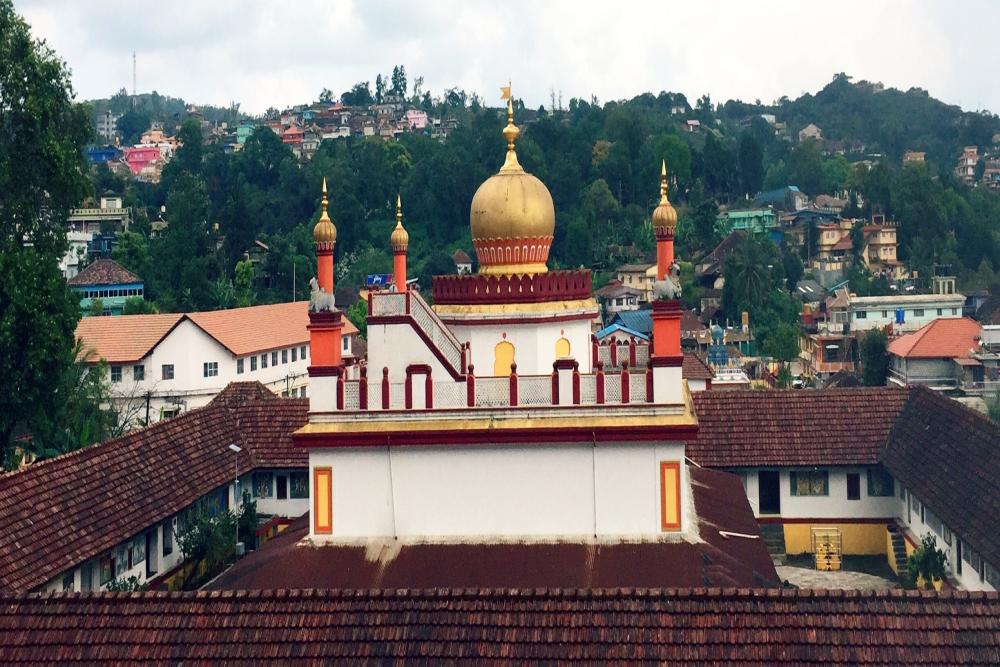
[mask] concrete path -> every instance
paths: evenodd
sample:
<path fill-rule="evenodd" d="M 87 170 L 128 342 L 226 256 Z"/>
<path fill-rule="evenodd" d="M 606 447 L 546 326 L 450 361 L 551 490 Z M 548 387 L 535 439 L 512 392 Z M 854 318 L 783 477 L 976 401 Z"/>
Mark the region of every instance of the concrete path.
<path fill-rule="evenodd" d="M 818 571 L 813 569 L 786 565 L 776 566 L 776 571 L 781 579 L 801 588 L 814 588 L 856 590 L 883 590 L 900 587 L 897 582 L 888 580 L 881 577 L 859 572 L 847 571 Z"/>

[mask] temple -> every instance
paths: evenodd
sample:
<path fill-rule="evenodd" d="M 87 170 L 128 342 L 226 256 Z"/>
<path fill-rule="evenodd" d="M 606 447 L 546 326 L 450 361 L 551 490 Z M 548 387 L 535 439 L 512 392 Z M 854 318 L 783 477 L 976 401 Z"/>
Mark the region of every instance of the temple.
<path fill-rule="evenodd" d="M 394 260 L 393 288 L 368 295 L 368 357 L 355 380 L 346 372 L 339 356 L 342 315 L 336 309 L 312 311 L 309 422 L 294 434 L 296 444 L 309 449 L 311 513 L 307 541 L 314 545 L 342 545 L 377 540 L 462 543 L 615 541 L 702 545 L 707 524 L 698 518 L 708 500 L 695 501 L 694 474 L 685 459 L 685 442 L 696 438 L 698 425 L 691 396 L 682 376 L 679 292 L 674 263 L 673 237 L 678 217 L 667 197 L 666 166 L 662 171 L 660 203 L 652 213 L 659 267 L 653 346 L 598 346 L 590 333 L 598 312 L 588 270 L 550 271 L 547 264 L 556 221 L 552 198 L 546 186 L 520 166 L 515 148 L 519 132 L 508 100 L 505 158 L 500 170 L 480 186 L 471 203 L 470 224 L 479 273 L 434 277 L 432 306 L 405 283 L 408 236 L 399 200 L 390 244 Z M 332 293 L 334 225 L 328 216 L 324 190 L 323 211 L 315 232 L 320 289 Z M 725 483 L 705 478 L 700 486 Z"/>

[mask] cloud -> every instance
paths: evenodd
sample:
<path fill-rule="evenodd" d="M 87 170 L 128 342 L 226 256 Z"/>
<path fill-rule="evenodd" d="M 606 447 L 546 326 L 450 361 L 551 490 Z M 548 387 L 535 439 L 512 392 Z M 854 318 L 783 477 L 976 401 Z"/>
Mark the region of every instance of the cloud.
<path fill-rule="evenodd" d="M 489 103 L 498 102 L 498 87 L 512 78 L 515 92 L 530 106 L 549 105 L 550 91 L 561 92 L 565 105 L 571 97 L 617 99 L 664 90 L 683 92 L 691 101 L 707 93 L 714 99 L 770 100 L 818 90 L 838 71 L 901 88 L 922 87 L 933 95 L 966 108 L 1000 110 L 1000 91 L 991 28 L 1000 25 L 1000 3 L 976 0 L 953 6 L 927 0 L 796 2 L 790 0 L 614 3 L 583 1 L 510 0 L 503 2 L 300 0 L 295 3 L 175 0 L 169 3 L 92 0 L 85 3 L 23 0 L 15 6 L 70 65 L 80 98 L 104 97 L 123 87 L 132 88 L 132 51 L 136 51 L 139 91 L 155 90 L 193 102 L 225 105 L 234 100 L 251 112 L 313 100 L 324 87 L 340 92 L 404 63 L 411 82 L 419 74 L 435 95 L 455 85 L 478 93 Z"/>

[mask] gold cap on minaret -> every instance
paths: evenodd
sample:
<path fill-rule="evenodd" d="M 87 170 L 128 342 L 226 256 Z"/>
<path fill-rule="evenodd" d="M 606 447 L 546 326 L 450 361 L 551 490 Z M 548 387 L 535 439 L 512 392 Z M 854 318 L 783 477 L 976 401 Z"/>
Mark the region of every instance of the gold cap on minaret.
<path fill-rule="evenodd" d="M 406 250 L 408 245 L 408 233 L 404 228 L 402 224 L 402 219 L 401 198 L 397 193 L 396 212 L 396 225 L 390 236 L 390 244 L 393 250 Z"/>
<path fill-rule="evenodd" d="M 503 135 L 508 143 L 507 148 L 507 152 L 504 164 L 500 170 L 500 173 L 524 172 L 518 161 L 515 146 L 515 142 L 521 132 L 514 122 L 512 98 L 508 96 L 507 103 L 507 124 L 503 130 Z"/>
<path fill-rule="evenodd" d="M 654 232 L 661 233 L 673 233 L 677 224 L 677 213 L 669 201 L 667 194 L 667 174 L 664 160 L 661 165 L 661 178 L 660 191 L 661 195 L 659 203 L 652 213 L 652 223 L 654 228 Z"/>
<path fill-rule="evenodd" d="M 332 245 L 336 243 L 337 231 L 328 214 L 328 209 L 327 186 L 326 179 L 324 176 L 322 184 L 321 215 L 319 220 L 314 227 L 314 242 L 317 244 L 327 244 Z"/>

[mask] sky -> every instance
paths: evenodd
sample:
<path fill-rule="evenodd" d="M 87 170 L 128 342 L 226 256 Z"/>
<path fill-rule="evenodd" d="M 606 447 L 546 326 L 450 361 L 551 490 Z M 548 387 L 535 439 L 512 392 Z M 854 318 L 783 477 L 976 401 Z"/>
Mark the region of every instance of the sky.
<path fill-rule="evenodd" d="M 488 105 L 499 105 L 500 86 L 512 80 L 514 93 L 530 107 L 549 106 L 552 90 L 568 105 L 570 98 L 626 99 L 644 92 L 683 92 L 691 103 L 706 93 L 716 102 L 734 99 L 769 101 L 818 91 L 839 72 L 902 89 L 921 87 L 935 97 L 970 110 L 1000 111 L 1000 64 L 994 32 L 1000 25 L 999 0 L 809 0 L 703 0 L 634 2 L 535 0 L 478 1 L 298 0 L 293 3 L 226 0 L 169 0 L 14 0 L 15 7 L 70 66 L 78 99 L 106 98 L 122 87 L 132 88 L 132 52 L 136 54 L 138 90 L 180 97 L 190 103 L 226 106 L 235 101 L 251 114 L 315 100 L 324 87 L 339 94 L 360 80 L 374 82 L 377 73 L 389 74 L 396 63 L 405 65 L 410 84 L 420 75 L 434 96 L 453 86 L 478 93 Z"/>

